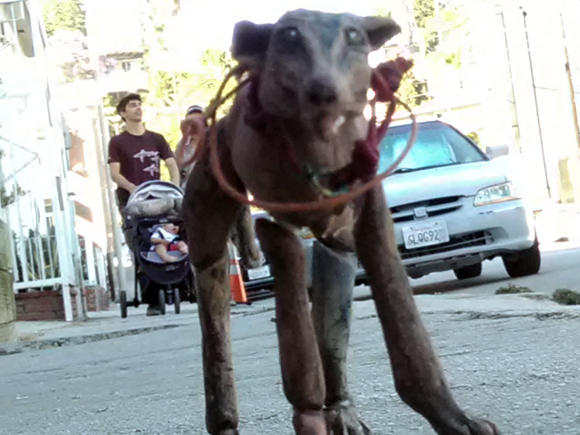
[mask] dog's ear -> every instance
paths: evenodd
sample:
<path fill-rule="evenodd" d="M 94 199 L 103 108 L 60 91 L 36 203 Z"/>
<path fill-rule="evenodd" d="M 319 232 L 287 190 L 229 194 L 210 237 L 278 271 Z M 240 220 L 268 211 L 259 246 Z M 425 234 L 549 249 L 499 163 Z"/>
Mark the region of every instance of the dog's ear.
<path fill-rule="evenodd" d="M 367 34 L 372 51 L 378 49 L 387 41 L 402 31 L 400 27 L 393 19 L 386 17 L 371 16 L 363 18 L 363 27 Z"/>
<path fill-rule="evenodd" d="M 268 47 L 273 26 L 272 24 L 266 24 L 258 25 L 248 21 L 241 21 L 236 24 L 234 28 L 232 47 L 232 56 L 242 64 L 251 68 L 257 68 L 261 67 L 264 61 L 266 53 Z"/>

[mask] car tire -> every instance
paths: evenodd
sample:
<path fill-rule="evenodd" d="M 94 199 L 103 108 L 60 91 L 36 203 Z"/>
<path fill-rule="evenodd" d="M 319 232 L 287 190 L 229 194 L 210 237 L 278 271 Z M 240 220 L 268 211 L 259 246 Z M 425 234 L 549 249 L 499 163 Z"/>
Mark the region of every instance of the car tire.
<path fill-rule="evenodd" d="M 455 269 L 454 268 L 454 273 L 457 279 L 462 280 L 473 278 L 480 276 L 482 272 L 482 263 L 480 262 L 472 265 L 467 266 Z"/>
<path fill-rule="evenodd" d="M 514 255 L 503 256 L 502 258 L 506 271 L 511 278 L 523 277 L 526 276 L 533 275 L 539 272 L 541 265 L 541 255 L 537 238 L 532 246 L 532 247 L 518 252 Z"/>

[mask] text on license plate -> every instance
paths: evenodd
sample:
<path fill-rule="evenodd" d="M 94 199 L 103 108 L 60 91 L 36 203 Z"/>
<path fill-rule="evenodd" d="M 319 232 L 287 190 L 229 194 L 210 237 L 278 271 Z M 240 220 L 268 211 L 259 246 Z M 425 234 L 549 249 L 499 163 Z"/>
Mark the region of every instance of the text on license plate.
<path fill-rule="evenodd" d="M 247 269 L 249 281 L 250 280 L 254 280 L 264 278 L 266 278 L 270 276 L 270 269 L 268 265 L 266 265 L 261 267 L 253 269 Z"/>
<path fill-rule="evenodd" d="M 407 249 L 411 249 L 440 244 L 445 243 L 449 241 L 449 235 L 445 221 L 436 221 L 423 224 L 418 224 L 402 228 L 405 246 Z"/>

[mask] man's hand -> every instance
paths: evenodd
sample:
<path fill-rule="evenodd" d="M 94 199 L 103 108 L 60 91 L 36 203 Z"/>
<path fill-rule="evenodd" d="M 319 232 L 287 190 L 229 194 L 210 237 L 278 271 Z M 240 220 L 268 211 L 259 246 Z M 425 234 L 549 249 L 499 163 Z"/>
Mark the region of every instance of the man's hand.
<path fill-rule="evenodd" d="M 203 149 L 205 142 L 205 137 L 207 128 L 202 115 L 196 116 L 189 116 L 182 120 L 180 124 L 180 128 L 182 135 L 178 149 L 176 153 L 177 160 L 180 170 L 192 164 L 194 161 L 197 149 Z M 188 152 L 187 148 L 191 149 L 191 153 Z"/>
<path fill-rule="evenodd" d="M 182 120 L 180 124 L 180 129 L 182 134 L 182 138 L 186 141 L 188 137 L 195 136 L 200 136 L 204 134 L 206 129 L 205 125 L 203 121 L 203 117 L 201 116 L 191 116 Z"/>

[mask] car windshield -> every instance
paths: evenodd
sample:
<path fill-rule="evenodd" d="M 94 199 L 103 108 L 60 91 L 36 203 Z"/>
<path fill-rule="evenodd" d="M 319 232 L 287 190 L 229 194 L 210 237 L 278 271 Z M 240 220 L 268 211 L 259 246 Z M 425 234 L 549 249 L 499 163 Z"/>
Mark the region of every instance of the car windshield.
<path fill-rule="evenodd" d="M 408 172 L 444 166 L 477 162 L 486 160 L 483 154 L 464 137 L 448 125 L 438 122 L 418 123 L 418 131 L 417 140 L 406 157 L 398 167 L 395 173 Z M 380 156 L 379 169 L 382 173 L 398 158 L 405 148 L 411 132 L 411 125 L 389 127 L 386 135 L 380 145 Z"/>

